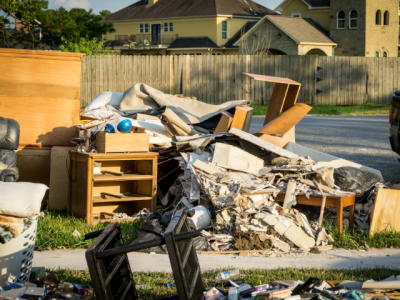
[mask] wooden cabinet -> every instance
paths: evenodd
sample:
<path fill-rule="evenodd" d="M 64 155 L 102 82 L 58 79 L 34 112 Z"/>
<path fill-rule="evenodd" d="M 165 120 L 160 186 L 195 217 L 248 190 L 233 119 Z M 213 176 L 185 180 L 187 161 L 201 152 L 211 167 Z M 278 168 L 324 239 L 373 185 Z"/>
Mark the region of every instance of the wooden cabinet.
<path fill-rule="evenodd" d="M 157 161 L 158 153 L 101 153 L 77 153 L 75 152 L 70 155 L 71 184 L 69 210 L 70 215 L 81 218 L 86 218 L 88 225 L 100 221 L 110 219 L 114 213 L 124 213 L 132 215 L 146 207 L 155 213 L 156 202 L 157 182 Z M 95 168 L 98 172 L 99 168 L 101 173 L 94 172 Z"/>

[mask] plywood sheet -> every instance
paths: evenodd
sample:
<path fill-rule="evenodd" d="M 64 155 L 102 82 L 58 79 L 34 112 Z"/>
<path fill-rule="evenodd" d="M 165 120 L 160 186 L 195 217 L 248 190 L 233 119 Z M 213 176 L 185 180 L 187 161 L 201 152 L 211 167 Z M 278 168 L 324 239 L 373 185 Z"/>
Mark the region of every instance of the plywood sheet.
<path fill-rule="evenodd" d="M 398 190 L 383 189 L 379 189 L 377 193 L 376 199 L 372 210 L 371 219 L 370 230 L 370 234 L 373 234 L 383 230 L 391 230 L 400 231 L 400 191 Z"/>
<path fill-rule="evenodd" d="M 69 194 L 69 178 L 67 169 L 67 165 L 69 158 L 66 157 L 73 147 L 64 147 L 56 146 L 51 149 L 50 164 L 50 180 L 49 203 L 49 209 L 60 210 L 68 208 Z"/>
<path fill-rule="evenodd" d="M 79 121 L 79 115 L 81 98 L 82 61 L 84 54 L 56 53 L 45 51 L 18 50 L 0 49 L 0 104 L 2 117 L 15 119 L 19 122 L 21 131 L 20 136 L 20 146 L 32 145 L 39 146 L 64 146 L 71 145 L 71 139 L 78 136 L 78 130 L 75 126 Z"/>
<path fill-rule="evenodd" d="M 288 78 L 277 77 L 273 76 L 268 76 L 255 74 L 247 73 L 243 72 L 243 74 L 255 80 L 265 81 L 270 82 L 281 83 L 292 84 L 301 85 L 301 84 Z"/>

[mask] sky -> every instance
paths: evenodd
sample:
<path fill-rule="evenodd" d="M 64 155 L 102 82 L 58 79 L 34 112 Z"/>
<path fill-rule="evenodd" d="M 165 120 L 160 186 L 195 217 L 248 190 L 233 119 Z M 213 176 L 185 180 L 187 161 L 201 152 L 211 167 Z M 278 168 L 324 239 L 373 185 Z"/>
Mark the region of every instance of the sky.
<path fill-rule="evenodd" d="M 87 9 L 92 8 L 95 13 L 97 13 L 103 10 L 108 10 L 114 12 L 119 10 L 131 4 L 137 2 L 137 0 L 116 0 L 112 1 L 108 0 L 49 0 L 49 8 L 57 8 L 61 6 L 69 10 L 70 9 L 76 7 Z M 252 0 L 268 8 L 273 9 L 277 7 L 283 0 Z"/>

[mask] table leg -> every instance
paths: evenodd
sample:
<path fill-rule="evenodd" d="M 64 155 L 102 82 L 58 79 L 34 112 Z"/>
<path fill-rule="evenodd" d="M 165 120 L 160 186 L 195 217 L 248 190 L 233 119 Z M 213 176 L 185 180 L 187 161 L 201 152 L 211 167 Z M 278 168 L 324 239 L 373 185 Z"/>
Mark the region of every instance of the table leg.
<path fill-rule="evenodd" d="M 354 222 L 355 218 L 354 216 L 355 212 L 355 202 L 354 204 L 350 206 L 349 217 L 349 229 L 352 230 L 354 226 Z"/>
<path fill-rule="evenodd" d="M 341 200 L 338 200 L 336 204 L 337 214 L 337 225 L 339 233 L 340 236 L 342 234 L 343 220 L 343 204 Z"/>

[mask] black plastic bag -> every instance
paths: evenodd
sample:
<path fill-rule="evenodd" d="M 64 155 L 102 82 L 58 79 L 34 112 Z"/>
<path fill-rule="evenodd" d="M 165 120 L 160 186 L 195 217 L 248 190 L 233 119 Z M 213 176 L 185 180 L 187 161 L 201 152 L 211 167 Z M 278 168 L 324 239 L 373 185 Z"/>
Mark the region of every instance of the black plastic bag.
<path fill-rule="evenodd" d="M 135 244 L 152 240 L 157 239 L 164 236 L 164 231 L 160 225 L 157 219 L 153 219 L 153 220 L 148 221 L 143 224 L 142 225 L 137 237 L 131 244 Z M 159 246 L 138 250 L 138 252 L 142 252 L 147 253 L 154 252 L 158 254 L 165 254 L 167 253 L 167 249 L 165 245 L 161 245 L 163 246 Z"/>
<path fill-rule="evenodd" d="M 343 191 L 352 192 L 356 193 L 358 198 L 363 198 L 364 194 L 372 189 L 376 183 L 380 182 L 381 178 L 377 175 L 368 171 L 351 167 L 342 167 L 340 168 L 336 168 L 334 171 L 335 184 Z"/>

